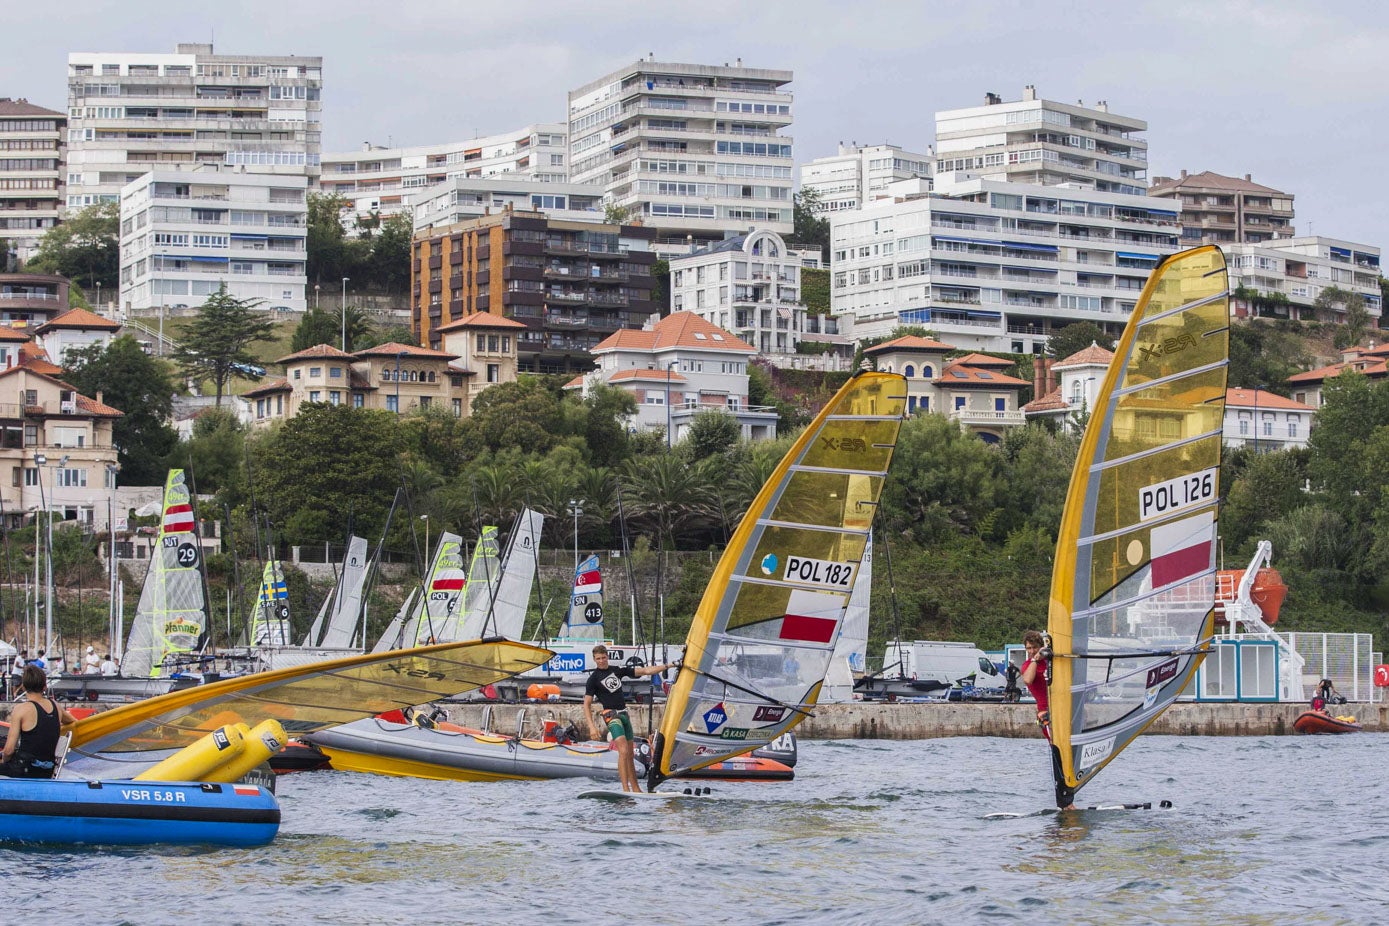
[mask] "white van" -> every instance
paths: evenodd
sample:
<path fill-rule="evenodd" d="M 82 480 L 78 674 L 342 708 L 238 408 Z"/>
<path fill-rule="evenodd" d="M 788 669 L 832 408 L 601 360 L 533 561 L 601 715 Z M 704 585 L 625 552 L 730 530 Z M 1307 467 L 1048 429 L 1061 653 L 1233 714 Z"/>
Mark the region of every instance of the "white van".
<path fill-rule="evenodd" d="M 986 653 L 970 642 L 924 641 L 901 642 L 894 641 L 888 643 L 884 656 L 884 677 L 891 678 L 900 675 L 920 682 L 935 681 L 942 683 L 942 689 L 970 685 L 978 689 L 1003 689 L 1007 681 Z"/>

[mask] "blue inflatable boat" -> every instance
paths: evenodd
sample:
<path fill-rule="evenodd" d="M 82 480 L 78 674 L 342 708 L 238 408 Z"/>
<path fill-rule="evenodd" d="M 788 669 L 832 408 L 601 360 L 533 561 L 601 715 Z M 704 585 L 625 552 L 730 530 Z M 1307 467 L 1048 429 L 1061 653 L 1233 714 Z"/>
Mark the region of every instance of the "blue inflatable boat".
<path fill-rule="evenodd" d="M 278 831 L 282 814 L 275 796 L 266 788 L 251 784 L 179 783 L 126 780 L 99 781 L 0 778 L 0 842 L 123 845 L 172 844 L 203 844 L 248 847 L 271 843 Z"/>

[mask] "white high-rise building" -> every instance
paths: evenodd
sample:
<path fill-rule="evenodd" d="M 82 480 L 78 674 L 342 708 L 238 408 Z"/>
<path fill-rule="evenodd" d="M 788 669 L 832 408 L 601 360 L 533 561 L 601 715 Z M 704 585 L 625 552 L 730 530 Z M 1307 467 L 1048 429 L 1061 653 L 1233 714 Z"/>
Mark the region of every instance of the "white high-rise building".
<path fill-rule="evenodd" d="M 316 182 L 320 163 L 322 57 L 213 54 L 212 44 L 179 44 L 175 54 L 75 53 L 68 56 L 69 118 L 66 190 L 69 210 L 100 202 L 118 202 L 122 188 L 150 170 L 201 164 L 225 165 L 262 173 L 297 174 Z"/>
<path fill-rule="evenodd" d="M 1361 296 L 1373 327 L 1379 327 L 1383 313 L 1381 252 L 1378 247 L 1320 236 L 1305 236 L 1257 242 L 1222 245 L 1228 262 L 1233 314 L 1237 317 L 1260 317 L 1345 323 L 1345 305 L 1339 302 L 1320 318 L 1314 302 L 1329 288 Z"/>
<path fill-rule="evenodd" d="M 955 181 L 937 176 L 937 194 L 915 194 L 867 203 L 862 209 L 831 214 L 832 311 L 855 338 L 886 335 L 903 324 L 927 327 L 935 337 L 966 349 L 1040 353 L 1051 332 L 1074 321 L 1092 321 L 1116 335 L 1120 334 L 1156 261 L 1179 248 L 1180 216 L 1173 201 L 1137 195 L 979 179 Z"/>
<path fill-rule="evenodd" d="M 678 255 L 723 239 L 725 232 L 741 233 L 754 225 L 788 236 L 793 229 L 793 177 L 792 138 L 779 133 L 792 123 L 791 71 L 744 68 L 740 58 L 734 67 L 664 63 L 643 59 L 600 78 L 568 94 L 569 169 L 572 181 L 601 184 L 610 202 L 630 210 L 630 217 L 658 229 L 657 251 Z"/>
<path fill-rule="evenodd" d="M 386 216 L 415 207 L 423 190 L 455 178 L 478 179 L 501 177 L 511 180 L 523 179 L 546 183 L 562 183 L 567 181 L 565 124 L 535 123 L 512 132 L 438 145 L 406 147 L 381 147 L 365 143 L 360 151 L 322 155 L 321 191 L 341 195 L 350 201 L 353 217 Z"/>
<path fill-rule="evenodd" d="M 502 174 L 483 179 L 455 177 L 425 189 L 412 195 L 412 214 L 416 233 L 435 227 L 441 227 L 509 209 L 523 211 L 543 212 L 553 218 L 602 223 L 604 216 L 603 192 L 594 185 L 540 181 Z"/>
<path fill-rule="evenodd" d="M 832 212 L 859 208 L 863 203 L 885 196 L 889 185 L 902 180 L 926 179 L 928 191 L 934 155 L 929 147 L 927 153 L 914 153 L 894 145 L 860 146 L 856 143 L 846 146 L 840 142 L 837 155 L 818 158 L 800 167 L 800 184 L 802 191 L 815 190 L 820 196 L 819 212 Z"/>
<path fill-rule="evenodd" d="M 995 93 L 987 93 L 984 106 L 936 112 L 936 176 L 954 174 L 1042 185 L 1068 184 L 1102 192 L 1143 195 L 1147 186 L 1147 142 L 1138 136 L 1147 129 L 1146 121 L 1111 113 L 1103 100 L 1090 107 L 1038 99 L 1035 87 L 1028 85 L 1020 101 L 1005 102 Z"/>
<path fill-rule="evenodd" d="M 0 241 L 7 242 L 9 251 L 22 263 L 33 257 L 44 234 L 58 223 L 63 205 L 64 115 L 21 99 L 0 98 Z M 6 271 L 7 255 L 0 252 L 0 272 Z"/>
<path fill-rule="evenodd" d="M 262 300 L 259 309 L 302 312 L 306 310 L 307 179 L 301 176 L 272 175 L 234 171 L 161 169 L 147 173 L 121 190 L 120 302 L 125 311 L 161 307 L 196 307 L 223 285 L 234 298 Z"/>

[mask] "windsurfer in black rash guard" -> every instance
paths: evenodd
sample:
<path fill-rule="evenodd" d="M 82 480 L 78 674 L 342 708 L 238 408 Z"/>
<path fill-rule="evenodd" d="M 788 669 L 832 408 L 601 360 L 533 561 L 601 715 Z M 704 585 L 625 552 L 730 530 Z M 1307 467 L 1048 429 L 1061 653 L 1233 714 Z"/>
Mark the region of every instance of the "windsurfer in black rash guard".
<path fill-rule="evenodd" d="M 609 655 L 605 646 L 598 644 L 592 651 L 596 667 L 588 678 L 583 706 L 593 740 L 601 739 L 592 702 L 596 697 L 601 705 L 602 719 L 614 742 L 619 756 L 619 775 L 623 791 L 641 792 L 636 773 L 633 748 L 634 731 L 626 709 L 622 679 L 652 676 L 671 668 L 673 664 L 637 667 L 626 666 L 614 668 L 608 666 Z"/>

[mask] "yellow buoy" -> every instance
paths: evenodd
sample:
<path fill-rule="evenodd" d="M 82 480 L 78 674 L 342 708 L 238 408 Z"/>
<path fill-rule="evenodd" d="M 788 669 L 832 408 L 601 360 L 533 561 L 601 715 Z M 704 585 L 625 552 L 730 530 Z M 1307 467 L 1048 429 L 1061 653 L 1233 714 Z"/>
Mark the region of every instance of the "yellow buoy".
<path fill-rule="evenodd" d="M 220 727 L 135 777 L 136 780 L 171 781 L 200 781 L 204 775 L 238 755 L 246 747 L 244 725 L 240 729 L 231 725 Z"/>
<path fill-rule="evenodd" d="M 282 726 L 277 720 L 267 719 L 251 729 L 245 739 L 245 746 L 239 754 L 209 772 L 203 779 L 210 782 L 237 782 L 250 771 L 284 748 L 287 742 L 287 736 Z"/>

